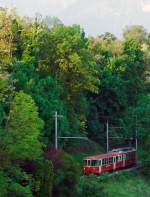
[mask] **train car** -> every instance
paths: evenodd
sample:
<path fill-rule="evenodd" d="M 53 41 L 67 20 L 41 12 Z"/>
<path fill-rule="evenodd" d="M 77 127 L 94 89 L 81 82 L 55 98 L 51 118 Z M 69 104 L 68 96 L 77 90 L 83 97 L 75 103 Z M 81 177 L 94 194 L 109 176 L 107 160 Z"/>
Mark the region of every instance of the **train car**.
<path fill-rule="evenodd" d="M 127 147 L 123 147 L 125 148 L 114 149 L 111 151 L 105 154 L 102 154 L 93 156 L 89 156 L 84 158 L 83 163 L 82 173 L 85 175 L 87 175 L 91 173 L 94 174 L 98 174 L 96 175 L 106 172 L 110 172 L 125 168 L 127 168 L 136 165 L 136 150 L 133 148 Z"/>

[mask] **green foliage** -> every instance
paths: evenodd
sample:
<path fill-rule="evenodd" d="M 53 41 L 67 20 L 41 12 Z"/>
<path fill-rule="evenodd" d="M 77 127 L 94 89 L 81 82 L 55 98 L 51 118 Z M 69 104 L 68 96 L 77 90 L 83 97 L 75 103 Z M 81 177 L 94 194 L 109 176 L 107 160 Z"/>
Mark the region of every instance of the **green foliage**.
<path fill-rule="evenodd" d="M 144 64 L 144 55 L 140 45 L 137 41 L 129 39 L 123 43 L 122 53 L 118 56 L 114 55 L 109 47 L 103 46 L 103 41 L 95 41 L 96 43 L 91 42 L 91 49 L 93 52 L 93 56 L 101 58 L 97 61 L 97 65 L 99 72 L 99 78 L 101 82 L 99 89 L 99 94 L 90 94 L 90 112 L 88 116 L 88 129 L 89 137 L 98 142 L 99 140 L 105 146 L 105 133 L 106 129 L 105 125 L 108 117 L 111 124 L 120 124 L 120 120 L 122 119 L 122 115 L 126 112 L 126 110 L 129 106 L 133 106 L 136 102 L 139 94 L 141 94 L 144 90 L 144 79 L 143 81 L 145 69 Z M 118 122 L 115 120 L 118 119 Z"/>
<path fill-rule="evenodd" d="M 30 96 L 26 94 L 21 91 L 21 92 L 17 93 L 12 103 L 8 121 L 7 125 L 6 134 L 4 141 L 4 144 L 6 144 L 7 150 L 13 159 L 34 159 L 38 157 L 41 153 L 42 143 L 38 140 L 40 140 L 40 132 L 43 126 L 43 122 L 42 121 L 38 116 L 37 108 L 33 100 Z"/>
<path fill-rule="evenodd" d="M 148 34 L 146 30 L 143 26 L 137 25 L 133 25 L 135 26 L 126 26 L 124 30 L 123 35 L 125 39 L 132 39 L 137 41 L 141 43 L 143 43 L 147 42 L 147 38 Z"/>
<path fill-rule="evenodd" d="M 21 59 L 23 50 L 22 51 L 23 39 L 21 33 L 22 35 L 22 28 L 20 24 L 18 23 L 17 19 L 13 19 L 12 21 L 11 28 L 13 40 L 12 41 L 14 49 L 12 54 L 13 56 L 14 61 L 16 58 L 16 60 Z"/>
<path fill-rule="evenodd" d="M 136 174 L 131 174 L 126 172 L 126 173 L 119 175 L 114 176 L 109 179 L 105 183 L 105 192 L 106 192 L 108 197 L 121 197 L 119 196 L 127 197 L 125 196 L 134 197 L 140 196 L 143 197 L 148 197 L 149 195 L 149 186 L 144 179 L 139 176 L 135 175 Z"/>
<path fill-rule="evenodd" d="M 3 71 L 0 71 L 0 128 L 3 127 L 4 129 L 5 125 L 6 117 L 8 114 L 10 103 L 13 97 L 14 92 L 13 81 L 7 73 Z"/>
<path fill-rule="evenodd" d="M 149 119 L 150 111 L 150 95 L 148 94 L 144 95 L 140 95 L 138 99 L 137 104 L 133 107 L 129 109 L 128 110 L 127 117 L 125 117 L 126 121 L 128 121 L 128 114 L 132 114 L 135 116 L 136 116 L 138 127 L 137 129 L 138 133 L 138 140 L 139 158 L 142 162 L 143 166 L 143 171 L 145 175 L 150 176 L 149 170 L 150 164 L 150 157 L 149 153 L 150 147 L 150 136 L 149 132 L 150 124 L 150 117 Z M 128 132 L 130 132 L 132 127 L 133 128 L 134 128 L 135 122 L 135 118 L 133 119 L 131 119 L 128 125 Z"/>
<path fill-rule="evenodd" d="M 56 170 L 54 178 L 54 187 L 53 196 L 67 197 L 68 196 L 76 196 L 76 185 L 78 182 L 80 173 L 79 168 L 79 166 L 77 162 L 71 157 L 72 156 L 63 152 L 61 152 L 59 156 L 62 158 L 61 164 L 60 168 Z"/>
<path fill-rule="evenodd" d="M 81 178 L 79 183 L 77 189 L 78 196 L 82 196 L 82 197 L 86 196 L 99 197 L 119 197 L 121 196 L 126 197 L 124 196 L 134 197 L 138 196 L 147 197 L 149 196 L 149 187 L 145 180 L 139 176 L 138 176 L 135 174 L 125 172 L 125 173 L 113 175 L 112 176 L 104 175 L 100 176 L 100 177 L 92 175 L 83 177 Z"/>
<path fill-rule="evenodd" d="M 104 185 L 99 179 L 98 181 L 98 177 L 93 175 L 91 175 L 89 176 L 81 177 L 80 180 L 79 184 L 77 186 L 77 195 L 80 197 L 104 197 L 108 196 L 104 193 Z"/>
<path fill-rule="evenodd" d="M 27 93 L 31 95 L 35 102 L 38 107 L 40 117 L 44 122 L 45 123 L 44 128 L 44 133 L 43 135 L 45 144 L 49 144 L 53 143 L 51 141 L 52 133 L 54 130 L 54 121 L 53 116 L 55 111 L 57 111 L 64 117 L 60 119 L 61 132 L 63 135 L 69 132 L 68 123 L 65 110 L 64 105 L 61 100 L 61 96 L 62 89 L 60 85 L 50 76 L 47 75 L 42 77 L 40 75 L 36 70 L 35 66 L 31 64 L 30 65 L 26 65 L 21 63 L 16 64 L 12 65 L 12 78 L 16 81 L 15 86 L 16 86 L 16 90 L 23 90 Z"/>
<path fill-rule="evenodd" d="M 116 40 L 118 38 L 114 37 L 116 36 L 110 33 L 111 32 L 107 32 L 99 36 L 100 39 L 106 40 L 110 42 Z"/>
<path fill-rule="evenodd" d="M 137 100 L 139 94 L 143 93 L 144 91 L 144 74 L 145 70 L 144 61 L 144 54 L 141 48 L 141 46 L 137 41 L 131 40 L 127 40 L 124 44 L 124 54 L 125 68 L 126 68 L 124 73 L 123 76 L 123 77 L 126 82 L 126 92 L 128 100 L 128 105 L 130 106 L 135 104 Z"/>
<path fill-rule="evenodd" d="M 21 171 L 18 167 L 16 167 L 9 165 L 11 166 L 5 166 L 5 168 L 4 172 L 2 171 L 0 171 L 0 185 L 1 197 L 11 196 L 18 197 L 20 196 L 25 197 L 31 197 L 33 196 L 31 190 L 31 185 L 24 185 L 20 183 L 23 182 L 30 181 L 30 177 L 26 174 L 22 172 Z M 7 169 L 7 173 L 6 171 Z"/>
<path fill-rule="evenodd" d="M 63 25 L 59 25 L 49 30 L 49 28 L 43 28 L 39 22 L 32 26 L 32 30 L 30 38 L 27 39 L 27 45 L 25 45 L 24 53 L 23 58 L 24 62 L 28 63 L 30 62 L 35 64 L 41 76 L 49 74 L 62 86 L 61 98 L 65 105 L 67 115 L 70 123 L 69 128 L 75 132 L 79 130 L 84 130 L 85 128 L 86 117 L 85 116 L 87 107 L 85 94 L 87 91 L 96 92 L 98 91 L 97 85 L 100 83 L 97 77 L 97 72 L 95 67 L 95 63 L 88 49 L 88 40 L 85 36 L 84 32 L 77 26 L 67 27 Z"/>
<path fill-rule="evenodd" d="M 4 173 L 3 171 L 0 171 L 0 189 L 1 195 L 0 193 L 1 197 L 5 197 L 7 193 L 7 190 L 9 183 L 10 180 L 9 179 Z"/>
<path fill-rule="evenodd" d="M 41 164 L 42 165 L 38 166 L 39 171 L 38 169 L 36 177 L 37 182 L 39 182 L 39 192 L 37 192 L 36 196 L 43 197 L 51 197 L 52 195 L 53 183 L 53 179 L 54 175 L 52 162 L 47 160 L 40 162 Z"/>

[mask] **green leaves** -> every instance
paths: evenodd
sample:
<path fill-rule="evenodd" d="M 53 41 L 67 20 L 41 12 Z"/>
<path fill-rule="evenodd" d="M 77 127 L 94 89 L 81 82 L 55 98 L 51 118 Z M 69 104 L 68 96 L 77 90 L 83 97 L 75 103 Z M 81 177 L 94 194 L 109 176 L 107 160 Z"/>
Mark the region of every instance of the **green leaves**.
<path fill-rule="evenodd" d="M 42 143 L 38 140 L 40 140 L 40 133 L 43 126 L 43 122 L 42 121 L 38 116 L 37 107 L 36 107 L 34 102 L 30 96 L 26 94 L 21 91 L 21 92 L 17 93 L 13 101 L 9 115 L 9 117 L 7 125 L 7 131 L 5 139 L 5 143 L 8 151 L 10 155 L 13 159 L 36 159 L 41 153 Z"/>

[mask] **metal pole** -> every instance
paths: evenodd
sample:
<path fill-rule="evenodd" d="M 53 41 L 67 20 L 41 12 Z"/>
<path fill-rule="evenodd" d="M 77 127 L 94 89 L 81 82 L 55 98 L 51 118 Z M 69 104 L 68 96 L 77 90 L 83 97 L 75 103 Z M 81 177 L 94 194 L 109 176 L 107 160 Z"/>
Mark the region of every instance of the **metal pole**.
<path fill-rule="evenodd" d="M 58 115 L 57 114 L 57 110 L 55 113 L 55 147 L 57 151 L 58 147 L 58 140 L 57 142 L 58 138 L 57 135 L 58 135 L 57 131 L 58 127 L 57 122 Z"/>
<path fill-rule="evenodd" d="M 106 124 L 107 130 L 107 153 L 109 150 L 109 126 L 108 119 Z"/>

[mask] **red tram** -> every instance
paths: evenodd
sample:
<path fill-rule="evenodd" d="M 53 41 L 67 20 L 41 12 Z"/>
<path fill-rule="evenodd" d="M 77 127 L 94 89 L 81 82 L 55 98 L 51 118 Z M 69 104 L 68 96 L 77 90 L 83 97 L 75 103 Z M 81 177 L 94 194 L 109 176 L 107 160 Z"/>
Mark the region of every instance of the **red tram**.
<path fill-rule="evenodd" d="M 84 175 L 87 175 L 91 173 L 94 174 L 100 174 L 104 172 L 109 172 L 121 169 L 130 167 L 136 165 L 136 150 L 133 148 L 127 147 L 123 147 L 125 148 L 114 149 L 111 151 L 105 154 L 98 155 L 85 157 L 83 161 L 83 166 L 82 171 Z"/>

